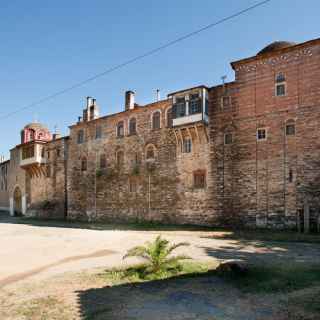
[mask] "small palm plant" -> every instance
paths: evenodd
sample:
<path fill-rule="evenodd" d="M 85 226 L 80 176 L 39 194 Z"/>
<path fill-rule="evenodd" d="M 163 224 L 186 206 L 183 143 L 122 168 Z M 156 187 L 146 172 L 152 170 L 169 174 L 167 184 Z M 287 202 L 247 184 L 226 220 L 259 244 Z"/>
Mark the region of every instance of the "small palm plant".
<path fill-rule="evenodd" d="M 148 261 L 143 269 L 143 274 L 141 274 L 143 277 L 147 275 L 164 276 L 170 272 L 174 273 L 175 271 L 179 271 L 181 268 L 180 260 L 192 259 L 189 256 L 183 255 L 171 256 L 172 252 L 179 247 L 185 246 L 189 246 L 189 243 L 183 242 L 176 244 L 170 245 L 169 241 L 165 239 L 162 239 L 160 235 L 153 242 L 149 242 L 144 246 L 138 246 L 131 249 L 127 252 L 123 259 L 130 257 L 140 257 Z M 140 268 L 138 268 L 141 272 L 141 266 Z"/>

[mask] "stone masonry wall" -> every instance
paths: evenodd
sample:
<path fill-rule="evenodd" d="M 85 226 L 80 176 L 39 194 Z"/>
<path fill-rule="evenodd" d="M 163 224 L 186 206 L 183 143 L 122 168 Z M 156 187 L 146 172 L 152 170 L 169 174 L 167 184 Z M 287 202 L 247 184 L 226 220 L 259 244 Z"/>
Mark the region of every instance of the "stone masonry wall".
<path fill-rule="evenodd" d="M 70 153 L 68 169 L 68 192 L 69 198 L 68 215 L 70 219 L 119 221 L 155 221 L 167 223 L 207 224 L 211 217 L 208 210 L 209 198 L 208 190 L 193 190 L 193 171 L 199 169 L 209 170 L 209 156 L 207 152 L 209 145 L 203 132 L 200 131 L 201 142 L 194 137 L 193 150 L 192 154 L 181 154 L 181 147 L 172 129 L 166 127 L 166 109 L 172 106 L 170 99 L 113 115 L 88 122 L 83 122 L 71 127 L 70 138 Z M 157 110 L 161 110 L 161 129 L 155 130 L 151 129 L 151 119 L 152 113 Z M 156 151 L 155 163 L 147 163 L 146 158 L 146 147 L 153 144 Z M 128 122 L 131 117 L 135 117 L 137 122 L 137 135 L 128 135 Z M 116 136 L 116 126 L 119 121 L 125 121 L 125 136 L 121 138 Z M 124 165 L 119 168 L 116 163 L 116 153 L 120 150 L 124 151 Z M 106 155 L 108 168 L 99 170 L 99 160 L 102 153 Z M 82 144 L 77 144 L 77 134 L 82 128 L 85 132 L 86 141 Z M 102 139 L 95 139 L 96 126 L 102 126 Z M 87 171 L 81 171 L 81 161 L 85 157 L 87 161 Z"/>
<path fill-rule="evenodd" d="M 314 215 L 319 215 L 319 183 L 320 93 L 320 44 L 301 48 L 283 50 L 243 62 L 235 63 L 236 80 L 225 87 L 216 87 L 211 90 L 210 102 L 211 122 L 210 134 L 212 141 L 212 168 L 217 185 L 214 194 L 216 211 L 223 222 L 234 223 L 238 221 L 247 225 L 278 228 L 296 226 L 304 202 L 308 201 Z M 286 76 L 286 95 L 282 97 L 275 97 L 275 77 L 280 72 Z M 258 128 L 267 128 L 267 140 L 257 142 L 256 133 Z M 234 142 L 228 146 L 223 144 L 223 134 L 228 131 L 234 134 Z M 223 95 L 231 96 L 233 104 L 228 108 L 222 108 L 221 101 Z M 295 123 L 295 135 L 285 135 L 286 123 Z"/>

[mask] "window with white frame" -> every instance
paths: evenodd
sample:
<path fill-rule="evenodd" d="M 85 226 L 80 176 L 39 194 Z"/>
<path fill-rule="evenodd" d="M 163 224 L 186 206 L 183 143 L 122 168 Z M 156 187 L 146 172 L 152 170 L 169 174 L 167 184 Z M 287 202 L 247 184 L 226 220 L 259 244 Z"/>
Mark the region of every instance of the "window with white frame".
<path fill-rule="evenodd" d="M 201 105 L 201 100 L 199 96 L 199 94 L 190 94 L 189 105 L 189 114 L 194 114 L 201 113 L 202 110 Z"/>
<path fill-rule="evenodd" d="M 258 141 L 262 141 L 267 139 L 267 132 L 265 128 L 261 128 L 257 129 L 257 134 L 256 132 L 257 139 Z"/>
<path fill-rule="evenodd" d="M 284 74 L 283 73 L 279 73 L 276 77 L 275 92 L 276 96 L 278 97 L 285 96 L 286 94 L 286 79 Z"/>

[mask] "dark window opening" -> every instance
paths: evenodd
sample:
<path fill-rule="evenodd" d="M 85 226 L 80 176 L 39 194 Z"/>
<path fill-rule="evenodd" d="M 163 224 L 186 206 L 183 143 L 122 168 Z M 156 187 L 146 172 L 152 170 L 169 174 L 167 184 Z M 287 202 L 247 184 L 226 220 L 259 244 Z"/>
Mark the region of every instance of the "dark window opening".
<path fill-rule="evenodd" d="M 100 126 L 98 126 L 96 127 L 95 138 L 98 139 L 102 138 L 102 127 Z"/>
<path fill-rule="evenodd" d="M 86 158 L 82 158 L 81 163 L 81 171 L 86 171 L 87 169 L 87 159 Z"/>
<path fill-rule="evenodd" d="M 289 171 L 289 182 L 292 183 L 293 181 L 293 172 L 291 168 Z"/>
<path fill-rule="evenodd" d="M 224 136 L 224 144 L 227 145 L 232 144 L 233 142 L 233 137 L 232 133 L 226 133 Z"/>
<path fill-rule="evenodd" d="M 287 124 L 286 127 L 286 133 L 287 137 L 289 135 L 295 135 L 295 124 Z"/>
<path fill-rule="evenodd" d="M 266 140 L 267 136 L 266 133 L 266 129 L 258 129 L 257 132 L 257 140 Z"/>
<path fill-rule="evenodd" d="M 124 135 L 124 125 L 123 121 L 122 121 L 118 123 L 117 128 L 117 137 L 123 137 Z"/>
<path fill-rule="evenodd" d="M 184 96 L 183 98 L 176 98 L 176 102 L 173 106 L 173 118 L 177 118 L 184 117 L 186 114 L 186 104 Z"/>
<path fill-rule="evenodd" d="M 152 129 L 160 129 L 160 125 L 161 113 L 158 111 L 157 111 L 152 114 Z"/>
<path fill-rule="evenodd" d="M 78 144 L 82 144 L 84 141 L 84 132 L 83 130 L 79 130 L 78 132 L 77 139 Z"/>
<path fill-rule="evenodd" d="M 205 171 L 197 171 L 193 173 L 194 177 L 194 188 L 199 189 L 204 189 L 206 186 L 206 176 Z"/>
<path fill-rule="evenodd" d="M 190 138 L 185 138 L 183 141 L 183 150 L 182 148 L 183 153 L 191 153 L 192 149 L 192 142 Z"/>
<path fill-rule="evenodd" d="M 136 134 L 136 120 L 135 118 L 131 118 L 129 122 L 129 134 L 132 135 Z"/>
<path fill-rule="evenodd" d="M 171 108 L 167 110 L 167 127 L 170 128 L 173 126 L 173 119 L 172 108 Z"/>
<path fill-rule="evenodd" d="M 105 154 L 101 154 L 100 157 L 100 169 L 105 169 L 107 165 L 106 155 Z"/>

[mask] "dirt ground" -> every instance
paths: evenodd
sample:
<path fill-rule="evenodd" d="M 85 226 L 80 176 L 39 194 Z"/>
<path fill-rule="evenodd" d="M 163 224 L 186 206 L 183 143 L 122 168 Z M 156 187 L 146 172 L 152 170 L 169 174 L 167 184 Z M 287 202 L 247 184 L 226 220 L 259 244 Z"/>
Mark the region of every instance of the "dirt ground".
<path fill-rule="evenodd" d="M 122 260 L 123 256 L 128 249 L 154 239 L 157 235 L 161 234 L 174 243 L 184 241 L 191 243 L 190 247 L 180 249 L 182 253 L 186 253 L 197 261 L 206 261 L 214 264 L 226 259 L 240 259 L 255 263 L 273 263 L 277 261 L 285 263 L 320 263 L 320 255 L 319 244 L 303 243 L 252 241 L 219 239 L 220 233 L 209 231 L 145 231 L 123 230 L 94 230 L 83 228 L 70 228 L 68 224 L 38 223 L 21 223 L 18 218 L 10 218 L 3 215 L 0 219 L 0 237 L 1 241 L 0 252 L 0 306 L 8 310 L 12 309 L 16 300 L 32 300 L 36 309 L 40 299 L 50 299 L 44 303 L 54 303 L 49 300 L 63 297 L 62 305 L 70 300 L 67 304 L 75 307 L 77 316 L 65 313 L 69 309 L 64 307 L 57 318 L 53 315 L 41 317 L 28 316 L 29 308 L 22 316 L 4 315 L 2 319 L 89 319 L 86 312 L 94 307 L 101 311 L 101 303 L 105 312 L 112 309 L 112 317 L 105 318 L 97 313 L 93 318 L 91 313 L 90 319 L 225 319 L 273 319 L 273 311 L 268 302 L 272 297 L 256 297 L 244 295 L 230 288 L 219 279 L 207 277 L 199 279 L 180 279 L 172 283 L 171 279 L 163 282 L 139 284 L 135 286 L 122 285 L 112 289 L 98 279 L 95 288 L 91 288 L 92 284 L 87 281 L 91 271 L 104 268 L 119 267 L 134 263 L 134 259 Z M 114 312 L 115 305 L 120 312 Z M 109 301 L 105 301 L 105 297 L 110 297 Z"/>

